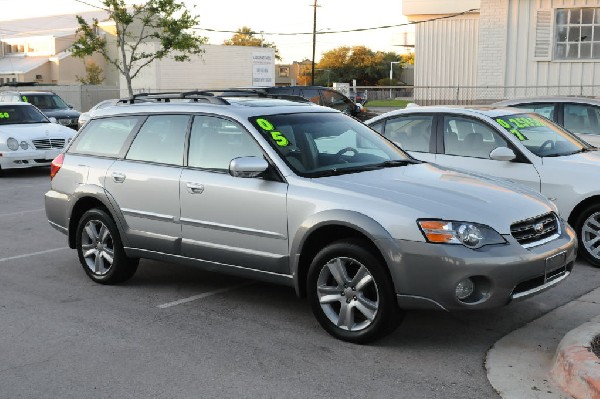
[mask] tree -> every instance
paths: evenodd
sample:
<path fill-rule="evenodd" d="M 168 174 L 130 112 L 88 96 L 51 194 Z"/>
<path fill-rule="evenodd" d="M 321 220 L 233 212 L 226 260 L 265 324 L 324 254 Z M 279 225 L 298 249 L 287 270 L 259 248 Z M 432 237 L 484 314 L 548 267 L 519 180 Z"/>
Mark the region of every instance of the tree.
<path fill-rule="evenodd" d="M 252 31 L 250 27 L 243 26 L 242 28 L 238 29 L 234 35 L 229 39 L 223 42 L 224 45 L 233 46 L 250 46 L 268 48 L 273 48 L 275 52 L 275 57 L 277 60 L 281 60 L 280 56 L 279 51 L 274 43 L 268 42 L 263 38 L 255 36 L 256 32 Z"/>
<path fill-rule="evenodd" d="M 364 46 L 356 46 L 352 47 L 342 46 L 324 53 L 316 68 L 330 71 L 329 76 L 322 74 L 317 80 L 321 84 L 328 79 L 333 82 L 349 82 L 356 78 L 358 85 L 375 85 L 382 79 L 389 77 L 390 62 L 396 62 L 400 61 L 400 56 L 392 52 L 375 52 Z M 396 68 L 399 68 L 399 64 L 395 64 Z"/>
<path fill-rule="evenodd" d="M 203 53 L 201 46 L 208 40 L 188 31 L 198 23 L 198 17 L 191 14 L 185 7 L 183 3 L 179 3 L 175 0 L 147 0 L 144 4 L 127 6 L 124 0 L 100 0 L 108 14 L 108 17 L 115 23 L 117 52 L 116 56 L 104 35 L 100 34 L 98 20 L 94 18 L 92 23 L 88 24 L 81 16 L 77 15 L 79 26 L 77 32 L 79 36 L 74 43 L 71 51 L 74 56 L 82 58 L 97 53 L 101 54 L 108 63 L 116 67 L 120 74 L 126 79 L 129 96 L 133 95 L 132 82 L 142 69 L 155 60 L 159 60 L 169 56 L 180 62 L 190 60 L 190 56 Z M 157 42 L 158 46 L 149 48 L 148 42 Z"/>
<path fill-rule="evenodd" d="M 104 81 L 104 77 L 102 75 L 103 71 L 101 67 L 97 65 L 94 61 L 90 61 L 85 63 L 85 68 L 86 74 L 84 77 L 76 76 L 76 80 L 81 83 L 85 85 L 99 85 Z"/>

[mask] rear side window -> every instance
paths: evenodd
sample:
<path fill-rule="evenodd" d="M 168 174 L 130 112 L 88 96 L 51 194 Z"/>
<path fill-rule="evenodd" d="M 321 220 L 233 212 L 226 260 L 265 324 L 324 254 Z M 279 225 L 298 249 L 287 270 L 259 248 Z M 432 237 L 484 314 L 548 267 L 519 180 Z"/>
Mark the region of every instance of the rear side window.
<path fill-rule="evenodd" d="M 141 117 L 132 116 L 120 117 L 91 120 L 77 137 L 74 143 L 69 149 L 68 153 L 74 153 L 99 156 L 112 157 L 118 157 L 122 150 L 124 144 L 131 133 L 141 121 Z"/>
<path fill-rule="evenodd" d="M 553 103 L 532 103 L 530 104 L 524 104 L 510 105 L 510 107 L 517 108 L 529 112 L 534 112 L 543 116 L 551 120 L 553 120 L 555 112 L 555 107 Z"/>
<path fill-rule="evenodd" d="M 388 120 L 385 126 L 384 136 L 397 144 L 403 149 L 408 151 L 429 152 L 433 119 L 433 115 L 416 115 L 414 116 L 406 116 Z"/>
<path fill-rule="evenodd" d="M 148 117 L 133 142 L 127 154 L 126 159 L 144 161 L 179 166 L 183 165 L 184 148 L 185 138 L 188 127 L 190 116 L 186 115 L 158 115 Z"/>

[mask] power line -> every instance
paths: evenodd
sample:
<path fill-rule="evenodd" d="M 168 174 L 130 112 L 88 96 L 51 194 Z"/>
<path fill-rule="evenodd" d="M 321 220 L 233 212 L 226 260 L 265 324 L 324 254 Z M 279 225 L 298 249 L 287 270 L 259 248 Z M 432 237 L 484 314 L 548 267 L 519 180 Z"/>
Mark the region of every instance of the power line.
<path fill-rule="evenodd" d="M 367 31 L 392 28 L 415 25 L 434 21 L 452 18 L 480 10 L 478 7 L 474 9 L 470 9 L 462 12 L 426 20 L 410 22 L 400 24 L 379 26 L 377 27 L 361 28 L 333 31 L 326 31 L 316 32 L 317 35 L 332 34 L 347 33 Z M 268 32 L 261 31 L 259 32 L 251 31 L 247 34 L 253 34 L 270 35 L 281 36 L 304 35 L 313 35 L 313 32 L 298 32 L 294 33 Z M 206 31 L 216 33 L 240 33 L 239 31 L 225 30 L 220 30 L 208 28 L 193 27 L 192 29 Z"/>

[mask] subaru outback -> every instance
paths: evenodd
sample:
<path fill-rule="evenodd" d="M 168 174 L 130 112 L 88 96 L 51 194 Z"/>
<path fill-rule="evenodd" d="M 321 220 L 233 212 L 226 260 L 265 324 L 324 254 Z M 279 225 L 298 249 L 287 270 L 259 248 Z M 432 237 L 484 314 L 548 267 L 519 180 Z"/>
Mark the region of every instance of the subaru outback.
<path fill-rule="evenodd" d="M 180 94 L 191 102 L 135 103 L 98 111 L 51 166 L 51 189 L 45 194 L 46 212 L 51 225 L 68 236 L 69 246 L 77 251 L 82 268 L 95 283 L 108 284 L 120 283 L 134 276 L 140 257 L 196 265 L 209 270 L 289 285 L 309 300 L 314 315 L 323 328 L 336 338 L 357 343 L 369 342 L 394 330 L 407 309 L 482 309 L 500 307 L 553 287 L 570 275 L 577 250 L 575 234 L 550 202 L 530 189 L 446 169 L 414 159 L 368 127 L 336 110 L 281 99 L 219 96 L 209 92 Z"/>

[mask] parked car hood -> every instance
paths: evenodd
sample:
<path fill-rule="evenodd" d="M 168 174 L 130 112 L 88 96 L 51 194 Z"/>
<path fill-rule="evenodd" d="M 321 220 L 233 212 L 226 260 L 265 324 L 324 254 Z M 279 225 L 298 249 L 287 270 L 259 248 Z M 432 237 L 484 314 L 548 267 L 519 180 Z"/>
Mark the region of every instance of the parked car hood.
<path fill-rule="evenodd" d="M 371 215 L 379 215 L 380 223 L 389 225 L 390 214 L 398 215 L 399 219 L 407 215 L 415 218 L 429 218 L 480 223 L 490 226 L 502 234 L 510 234 L 510 225 L 515 222 L 554 211 L 553 205 L 540 194 L 522 186 L 446 169 L 430 164 L 419 164 L 316 179 L 330 189 L 337 187 L 345 201 L 359 200 Z M 399 222 L 391 220 L 394 225 Z"/>
<path fill-rule="evenodd" d="M 41 109 L 42 112 L 48 117 L 54 117 L 58 119 L 61 118 L 78 118 L 80 114 L 79 112 L 71 109 Z"/>
<path fill-rule="evenodd" d="M 594 170 L 598 173 L 600 165 L 600 150 L 591 151 L 564 156 L 556 157 L 546 157 L 541 159 L 544 164 L 554 164 L 558 163 L 563 164 L 567 167 L 577 168 L 573 170 L 580 170 L 579 168 L 586 167 L 586 165 L 597 169 Z"/>
<path fill-rule="evenodd" d="M 30 124 L 8 125 L 0 126 L 0 139 L 5 140 L 10 137 L 12 137 L 18 140 L 27 140 L 45 138 L 63 138 L 65 139 L 72 138 L 76 132 L 72 129 L 55 123 L 36 123 L 34 124 Z"/>

